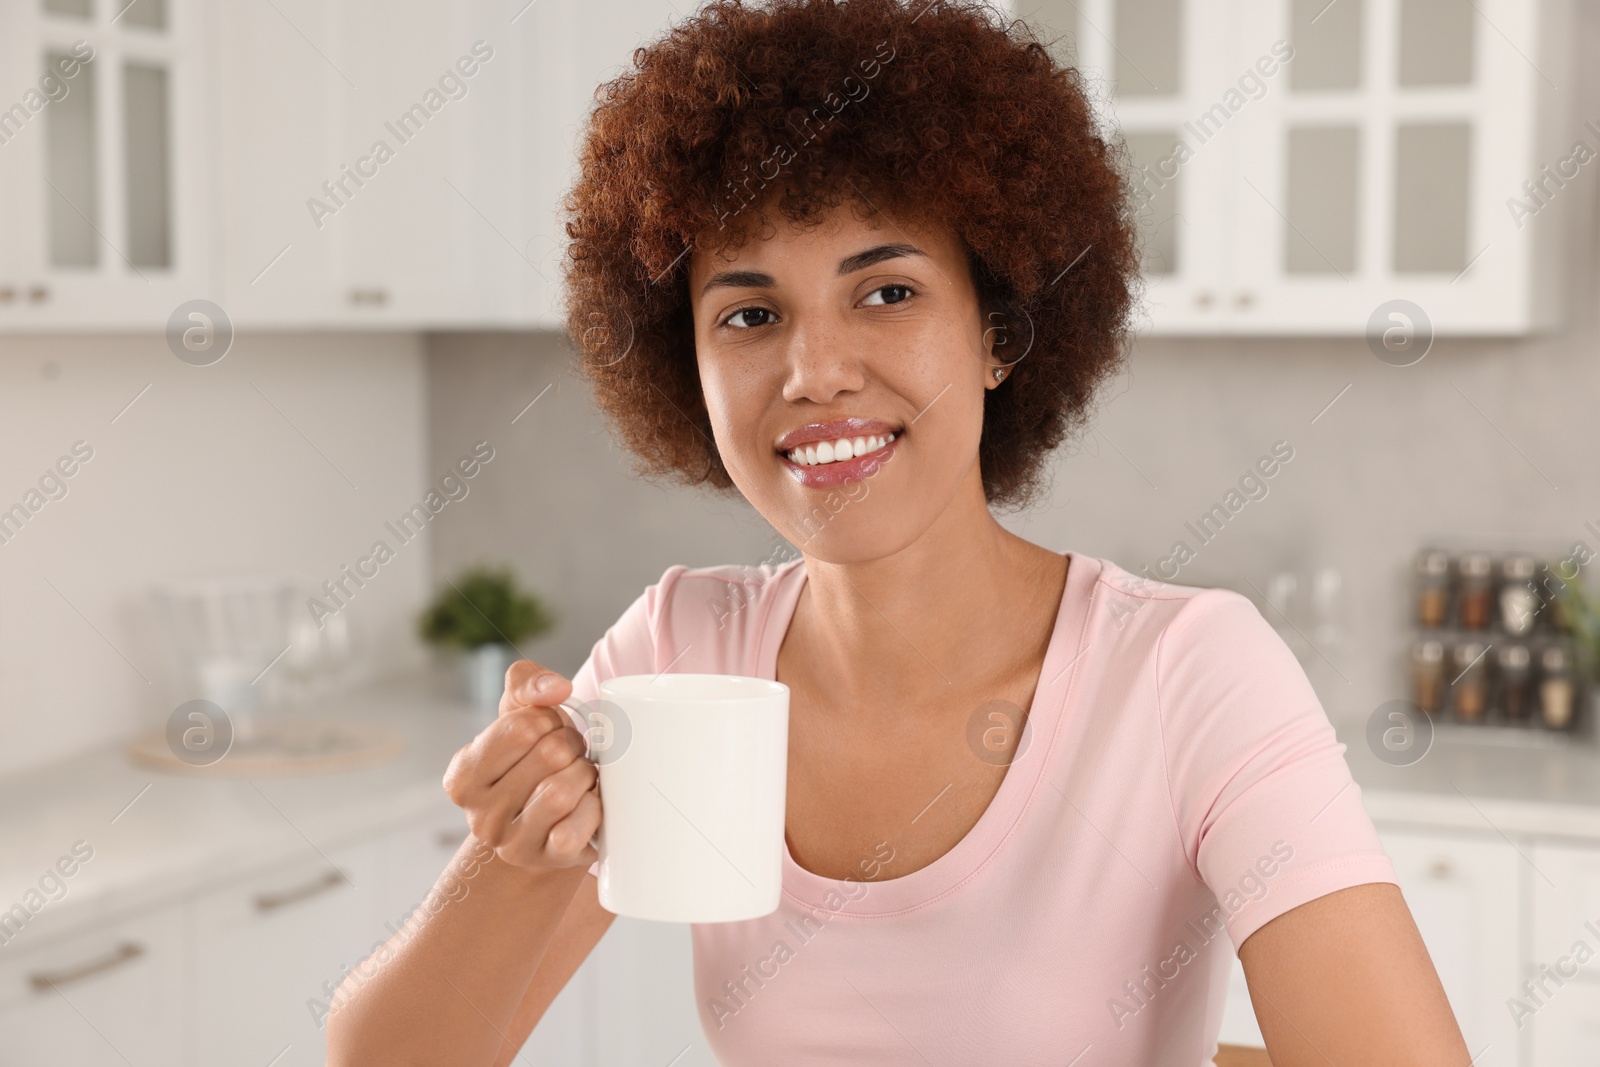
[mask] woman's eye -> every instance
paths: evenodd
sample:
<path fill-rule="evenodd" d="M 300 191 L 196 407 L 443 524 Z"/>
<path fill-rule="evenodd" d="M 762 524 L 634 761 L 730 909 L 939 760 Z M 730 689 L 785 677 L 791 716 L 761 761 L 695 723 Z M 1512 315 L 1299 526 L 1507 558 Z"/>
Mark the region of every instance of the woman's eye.
<path fill-rule="evenodd" d="M 763 307 L 753 306 L 736 310 L 724 320 L 724 325 L 731 326 L 737 329 L 745 329 L 767 324 L 766 321 L 750 321 L 747 316 L 771 315 L 770 310 Z"/>
<path fill-rule="evenodd" d="M 913 293 L 909 286 L 899 284 L 890 284 L 878 288 L 868 297 L 867 302 L 874 303 L 872 298 L 880 294 L 892 291 L 898 291 L 905 294 L 894 299 L 888 299 L 876 302 L 880 304 L 891 304 L 901 302 Z"/>

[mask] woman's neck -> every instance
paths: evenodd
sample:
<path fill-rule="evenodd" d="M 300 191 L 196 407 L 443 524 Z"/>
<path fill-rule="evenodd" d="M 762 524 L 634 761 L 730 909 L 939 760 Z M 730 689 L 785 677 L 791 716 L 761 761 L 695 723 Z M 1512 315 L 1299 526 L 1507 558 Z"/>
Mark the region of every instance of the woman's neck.
<path fill-rule="evenodd" d="M 1015 688 L 1018 671 L 1036 670 L 1044 655 L 1060 604 L 1067 565 L 1066 556 L 1039 547 L 1005 530 L 984 506 L 975 517 L 946 514 L 914 542 L 896 553 L 866 562 L 833 563 L 806 556 L 807 581 L 781 652 L 790 674 L 799 669 L 806 689 L 860 715 L 879 707 L 889 718 L 900 718 L 910 706 L 983 699 Z"/>

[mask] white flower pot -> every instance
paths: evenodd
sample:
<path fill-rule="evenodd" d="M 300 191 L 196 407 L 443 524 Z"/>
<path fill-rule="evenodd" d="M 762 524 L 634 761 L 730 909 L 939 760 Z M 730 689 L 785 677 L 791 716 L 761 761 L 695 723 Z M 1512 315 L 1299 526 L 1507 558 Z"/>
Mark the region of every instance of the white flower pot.
<path fill-rule="evenodd" d="M 470 706 L 490 719 L 495 717 L 504 688 L 505 675 L 511 664 L 521 657 L 511 645 L 495 643 L 475 647 L 460 654 L 457 663 L 463 697 Z"/>

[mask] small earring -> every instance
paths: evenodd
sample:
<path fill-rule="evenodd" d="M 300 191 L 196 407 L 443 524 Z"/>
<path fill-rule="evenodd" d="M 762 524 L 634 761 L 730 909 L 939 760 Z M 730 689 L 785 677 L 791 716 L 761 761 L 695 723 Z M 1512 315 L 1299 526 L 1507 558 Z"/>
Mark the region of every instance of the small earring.
<path fill-rule="evenodd" d="M 997 382 L 1003 380 L 1005 373 L 1004 369 L 996 368 L 994 371 L 994 377 Z"/>

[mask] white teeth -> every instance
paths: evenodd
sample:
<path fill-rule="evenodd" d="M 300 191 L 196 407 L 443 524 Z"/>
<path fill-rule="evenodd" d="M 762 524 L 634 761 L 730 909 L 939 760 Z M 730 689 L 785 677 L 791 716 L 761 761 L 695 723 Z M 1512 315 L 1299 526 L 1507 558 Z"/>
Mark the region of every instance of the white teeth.
<path fill-rule="evenodd" d="M 882 448 L 895 439 L 896 433 L 853 438 L 841 438 L 834 441 L 816 442 L 788 452 L 787 456 L 792 462 L 802 465 L 820 465 L 858 457 Z"/>

